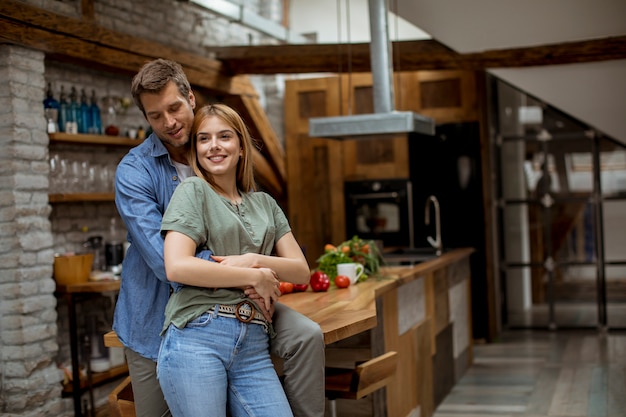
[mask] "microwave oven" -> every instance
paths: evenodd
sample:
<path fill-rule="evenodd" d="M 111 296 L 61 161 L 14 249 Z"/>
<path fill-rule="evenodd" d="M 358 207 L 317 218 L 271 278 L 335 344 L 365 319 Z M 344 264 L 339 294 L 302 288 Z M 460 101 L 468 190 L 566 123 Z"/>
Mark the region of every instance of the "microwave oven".
<path fill-rule="evenodd" d="M 347 240 L 357 235 L 362 239 L 379 240 L 384 247 L 413 247 L 414 243 L 413 206 L 412 187 L 411 181 L 407 179 L 382 179 L 378 180 L 348 181 L 344 183 L 345 201 L 346 236 Z"/>

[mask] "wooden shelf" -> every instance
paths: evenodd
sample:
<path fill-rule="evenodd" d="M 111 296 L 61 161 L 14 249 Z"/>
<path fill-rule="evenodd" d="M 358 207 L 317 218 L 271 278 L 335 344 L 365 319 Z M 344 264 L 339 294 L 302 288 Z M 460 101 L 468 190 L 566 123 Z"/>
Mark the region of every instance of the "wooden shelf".
<path fill-rule="evenodd" d="M 120 366 L 112 368 L 107 371 L 103 372 L 92 372 L 92 386 L 96 386 L 110 381 L 116 378 L 121 376 L 128 375 L 128 366 L 125 364 Z M 73 392 L 73 387 L 71 381 L 63 385 L 63 395 L 71 395 Z M 80 385 L 82 391 L 88 388 L 88 382 L 86 377 L 81 377 L 81 383 Z"/>
<path fill-rule="evenodd" d="M 82 202 L 105 202 L 114 201 L 115 196 L 114 193 L 63 193 L 59 194 L 49 194 L 49 203 L 59 203 Z"/>
<path fill-rule="evenodd" d="M 131 147 L 137 146 L 143 142 L 142 140 L 131 139 L 126 137 L 101 135 L 85 134 L 50 133 L 49 136 L 50 142 L 62 143 L 96 145 L 107 145 Z"/>

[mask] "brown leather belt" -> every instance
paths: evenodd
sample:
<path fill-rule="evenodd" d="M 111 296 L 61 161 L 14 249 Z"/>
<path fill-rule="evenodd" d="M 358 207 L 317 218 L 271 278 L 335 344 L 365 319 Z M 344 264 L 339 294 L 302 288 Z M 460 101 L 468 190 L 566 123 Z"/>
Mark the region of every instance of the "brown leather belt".
<path fill-rule="evenodd" d="M 217 315 L 224 317 L 235 318 L 241 322 L 246 323 L 258 324 L 263 326 L 268 332 L 268 324 L 263 314 L 257 311 L 252 303 L 248 301 L 243 301 L 236 305 L 223 305 L 221 304 L 217 305 Z M 212 307 L 208 310 L 215 312 L 215 307 Z"/>

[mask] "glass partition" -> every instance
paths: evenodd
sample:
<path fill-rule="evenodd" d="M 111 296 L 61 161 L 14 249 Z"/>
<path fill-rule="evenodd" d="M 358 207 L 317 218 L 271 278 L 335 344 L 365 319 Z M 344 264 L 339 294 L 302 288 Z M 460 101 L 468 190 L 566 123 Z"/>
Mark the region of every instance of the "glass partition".
<path fill-rule="evenodd" d="M 624 327 L 626 321 L 614 317 L 626 304 L 626 272 L 626 150 L 624 145 L 601 135 L 587 126 L 494 77 L 490 77 L 490 87 L 496 103 L 492 110 L 493 145 L 497 183 L 495 199 L 498 203 L 498 233 L 500 245 L 500 269 L 504 301 L 503 324 L 514 327 Z"/>

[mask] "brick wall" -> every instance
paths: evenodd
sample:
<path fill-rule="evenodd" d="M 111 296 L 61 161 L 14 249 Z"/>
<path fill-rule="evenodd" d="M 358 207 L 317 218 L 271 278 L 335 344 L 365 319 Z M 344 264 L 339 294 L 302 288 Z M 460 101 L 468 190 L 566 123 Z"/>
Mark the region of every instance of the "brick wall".
<path fill-rule="evenodd" d="M 48 185 L 48 142 L 41 103 L 44 96 L 44 57 L 42 53 L 13 46 L 1 45 L 0 50 L 0 144 L 0 231 L 0 352 L 1 409 L 14 415 L 33 415 L 46 416 L 58 415 L 62 410 L 60 381 L 63 377 L 55 362 L 57 351 L 56 299 L 53 294 L 55 286 L 52 276 L 53 244 L 49 219 L 50 209 L 47 201 Z"/>
<path fill-rule="evenodd" d="M 68 416 L 73 414 L 73 401 L 61 397 L 62 371 L 57 367 L 69 364 L 68 322 L 65 303 L 54 296 L 55 283 L 51 277 L 54 252 L 78 250 L 87 236 L 106 234 L 109 219 L 118 215 L 113 203 L 96 203 L 48 204 L 50 156 L 114 167 L 128 149 L 49 144 L 42 104 L 48 82 L 58 100 L 61 85 L 68 94 L 72 86 L 91 94 L 94 89 L 98 98 L 107 96 L 130 97 L 130 78 L 46 59 L 43 53 L 16 46 L 0 45 L 0 188 L 0 414 L 15 416 Z M 125 0 L 98 0 L 94 2 L 96 24 L 202 55 L 208 46 L 256 43 L 273 43 L 266 36 L 211 14 L 195 5 L 179 1 L 145 2 L 129 2 Z M 251 77 L 278 135 L 282 137 L 282 89 L 274 77 Z M 107 297 L 79 308 L 81 326 L 96 322 L 100 330 L 110 325 L 114 300 Z M 68 16 L 81 17 L 80 0 L 24 0 L 29 4 Z M 267 18 L 282 21 L 282 0 L 252 0 L 244 2 L 247 8 Z M 127 112 L 117 117 L 122 133 L 147 123 L 132 105 Z M 97 404 L 104 404 L 111 388 L 103 388 L 95 393 Z"/>

